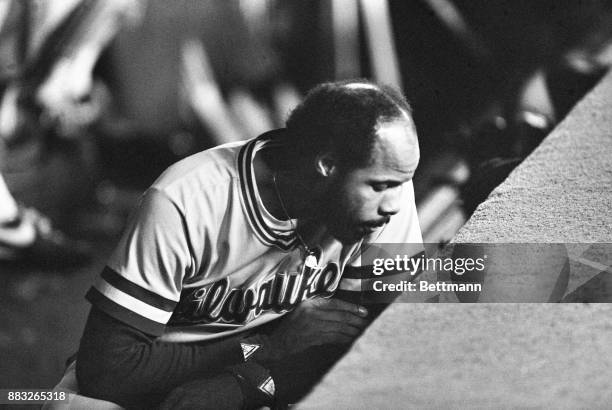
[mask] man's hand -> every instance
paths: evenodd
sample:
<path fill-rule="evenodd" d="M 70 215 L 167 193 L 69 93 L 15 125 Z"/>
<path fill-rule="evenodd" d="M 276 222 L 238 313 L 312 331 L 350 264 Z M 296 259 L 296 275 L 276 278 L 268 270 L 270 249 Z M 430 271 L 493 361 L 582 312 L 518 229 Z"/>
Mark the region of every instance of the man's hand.
<path fill-rule="evenodd" d="M 369 322 L 366 318 L 368 312 L 364 307 L 341 300 L 333 299 L 316 298 L 304 301 L 293 311 L 280 320 L 279 324 L 269 336 L 274 359 L 278 360 L 289 355 L 295 354 L 305 350 L 309 347 L 326 344 L 347 344 L 353 341 L 363 330 Z"/>

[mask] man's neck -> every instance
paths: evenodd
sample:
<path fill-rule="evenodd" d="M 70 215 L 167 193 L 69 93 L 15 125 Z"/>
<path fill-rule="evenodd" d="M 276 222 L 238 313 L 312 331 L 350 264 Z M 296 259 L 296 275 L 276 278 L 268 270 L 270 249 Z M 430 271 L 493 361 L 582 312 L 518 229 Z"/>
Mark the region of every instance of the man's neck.
<path fill-rule="evenodd" d="M 283 166 L 277 158 L 283 158 L 282 147 L 268 150 L 264 149 L 256 153 L 253 166 L 255 171 L 255 179 L 262 202 L 267 211 L 277 219 L 282 220 L 307 217 L 309 213 L 308 208 L 304 206 L 311 200 L 305 200 L 307 182 L 302 174 L 294 169 Z M 312 192 L 311 190 L 308 197 L 312 197 Z"/>

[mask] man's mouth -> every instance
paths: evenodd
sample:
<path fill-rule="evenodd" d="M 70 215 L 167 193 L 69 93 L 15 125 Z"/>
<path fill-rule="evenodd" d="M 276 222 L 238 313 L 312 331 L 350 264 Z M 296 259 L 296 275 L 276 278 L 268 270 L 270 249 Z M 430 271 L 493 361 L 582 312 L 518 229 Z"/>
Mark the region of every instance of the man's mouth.
<path fill-rule="evenodd" d="M 380 228 L 389 222 L 390 218 L 385 218 L 377 221 L 373 221 L 365 223 L 362 225 L 364 229 L 365 230 L 371 232 L 372 232 Z"/>

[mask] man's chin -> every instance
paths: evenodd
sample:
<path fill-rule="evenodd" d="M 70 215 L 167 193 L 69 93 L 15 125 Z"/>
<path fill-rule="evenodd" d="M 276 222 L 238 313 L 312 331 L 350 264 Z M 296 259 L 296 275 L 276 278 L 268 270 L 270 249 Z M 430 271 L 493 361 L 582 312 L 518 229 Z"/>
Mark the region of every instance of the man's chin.
<path fill-rule="evenodd" d="M 351 232 L 344 232 L 332 233 L 333 236 L 344 245 L 353 245 L 361 241 L 365 234 L 362 230 L 355 230 Z"/>

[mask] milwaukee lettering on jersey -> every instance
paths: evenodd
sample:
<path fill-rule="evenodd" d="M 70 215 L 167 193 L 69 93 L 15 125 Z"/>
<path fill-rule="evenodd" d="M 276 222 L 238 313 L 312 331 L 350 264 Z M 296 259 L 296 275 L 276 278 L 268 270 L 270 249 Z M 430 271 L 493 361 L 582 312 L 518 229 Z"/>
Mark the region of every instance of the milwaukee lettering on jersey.
<path fill-rule="evenodd" d="M 333 261 L 322 267 L 312 268 L 304 267 L 301 273 L 292 273 L 280 272 L 265 280 L 247 287 L 232 287 L 230 276 L 218 281 L 199 288 L 184 290 L 179 303 L 170 321 L 170 325 L 217 323 L 245 324 L 268 311 L 282 313 L 292 310 L 303 300 L 317 296 L 330 296 L 335 292 L 341 276 L 338 264 Z"/>

